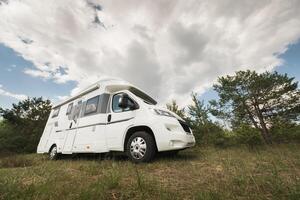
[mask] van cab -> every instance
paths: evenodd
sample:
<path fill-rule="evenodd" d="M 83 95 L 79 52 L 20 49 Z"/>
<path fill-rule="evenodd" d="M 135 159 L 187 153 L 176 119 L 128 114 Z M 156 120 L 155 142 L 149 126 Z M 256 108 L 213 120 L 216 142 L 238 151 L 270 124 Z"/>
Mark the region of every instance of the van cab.
<path fill-rule="evenodd" d="M 48 120 L 43 133 L 40 139 L 37 149 L 37 153 L 48 153 L 50 159 L 57 159 L 60 154 L 89 153 L 104 153 L 114 151 L 125 152 L 133 162 L 147 162 L 151 160 L 157 152 L 170 151 L 176 152 L 191 147 L 195 145 L 195 140 L 192 131 L 185 121 L 174 113 L 164 108 L 158 106 L 155 100 L 140 89 L 125 81 L 114 79 L 103 79 L 87 88 L 78 94 L 68 99 L 53 106 Z"/>

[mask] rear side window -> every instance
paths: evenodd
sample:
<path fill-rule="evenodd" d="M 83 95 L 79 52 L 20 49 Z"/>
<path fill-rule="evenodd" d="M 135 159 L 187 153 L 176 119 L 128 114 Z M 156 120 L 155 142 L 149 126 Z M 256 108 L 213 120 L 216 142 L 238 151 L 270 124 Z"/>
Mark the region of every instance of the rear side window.
<path fill-rule="evenodd" d="M 58 116 L 59 114 L 59 112 L 60 108 L 56 108 L 56 110 L 55 108 L 52 114 L 52 118 L 54 118 Z"/>
<path fill-rule="evenodd" d="M 99 96 L 97 96 L 92 98 L 88 100 L 87 100 L 85 108 L 84 115 L 88 115 L 94 113 L 98 112 L 97 111 L 98 104 L 99 100 Z"/>
<path fill-rule="evenodd" d="M 71 114 L 73 107 L 73 103 L 71 103 L 70 105 L 69 103 L 66 114 L 67 115 Z"/>

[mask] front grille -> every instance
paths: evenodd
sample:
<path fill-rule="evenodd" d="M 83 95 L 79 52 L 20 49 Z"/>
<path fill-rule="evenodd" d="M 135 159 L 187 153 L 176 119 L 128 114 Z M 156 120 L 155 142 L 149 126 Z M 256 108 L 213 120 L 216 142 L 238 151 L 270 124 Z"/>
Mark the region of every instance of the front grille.
<path fill-rule="evenodd" d="M 186 122 L 179 120 L 178 120 L 180 124 L 181 125 L 185 132 L 190 133 L 191 133 L 191 129 L 190 128 L 187 124 Z"/>

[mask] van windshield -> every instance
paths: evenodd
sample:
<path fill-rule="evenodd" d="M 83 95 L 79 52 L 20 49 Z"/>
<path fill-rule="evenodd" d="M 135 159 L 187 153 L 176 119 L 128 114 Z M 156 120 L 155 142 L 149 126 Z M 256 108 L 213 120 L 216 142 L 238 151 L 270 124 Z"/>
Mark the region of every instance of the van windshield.
<path fill-rule="evenodd" d="M 144 100 L 145 103 L 152 105 L 156 105 L 157 103 L 154 99 L 140 90 L 136 88 L 132 87 L 130 87 L 129 90 L 131 92 L 135 95 L 143 100 Z"/>

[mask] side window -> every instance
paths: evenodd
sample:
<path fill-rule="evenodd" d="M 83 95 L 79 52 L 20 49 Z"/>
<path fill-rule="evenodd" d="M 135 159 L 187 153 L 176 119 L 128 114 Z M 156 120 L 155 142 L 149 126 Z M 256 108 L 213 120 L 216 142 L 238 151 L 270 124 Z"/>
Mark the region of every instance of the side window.
<path fill-rule="evenodd" d="M 122 95 L 122 93 L 118 93 L 120 94 L 117 94 L 113 96 L 112 105 L 112 110 L 115 112 L 122 112 L 130 110 L 131 109 L 129 108 L 135 104 L 133 100 L 129 98 L 129 106 L 127 108 L 123 109 L 119 107 L 119 101 Z"/>
<path fill-rule="evenodd" d="M 69 103 L 66 114 L 67 115 L 71 114 L 73 107 L 73 103 L 71 103 L 70 105 Z"/>
<path fill-rule="evenodd" d="M 77 105 L 75 107 L 75 111 L 72 113 L 74 113 L 72 117 L 72 119 L 76 121 L 79 117 L 80 112 L 82 104 L 82 101 L 79 101 Z"/>
<path fill-rule="evenodd" d="M 52 114 L 52 118 L 53 118 L 57 117 L 59 113 L 60 107 L 55 109 L 54 110 Z"/>
<path fill-rule="evenodd" d="M 92 98 L 88 100 L 87 100 L 84 112 L 84 115 L 87 115 L 97 112 L 97 109 L 99 100 L 99 96 L 97 96 Z"/>

